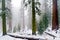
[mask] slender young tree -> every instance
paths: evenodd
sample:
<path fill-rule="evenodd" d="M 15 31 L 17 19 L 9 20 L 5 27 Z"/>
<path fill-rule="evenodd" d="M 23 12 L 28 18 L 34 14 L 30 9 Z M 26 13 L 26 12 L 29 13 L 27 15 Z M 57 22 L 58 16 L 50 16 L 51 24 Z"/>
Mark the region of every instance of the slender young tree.
<path fill-rule="evenodd" d="M 8 34 L 6 32 L 6 18 L 5 7 L 5 0 L 2 0 L 2 25 L 3 31 L 3 35 L 4 35 Z"/>
<path fill-rule="evenodd" d="M 56 29 L 56 31 L 59 27 L 58 26 L 58 15 L 57 4 L 57 0 L 53 0 L 53 9 L 52 20 L 52 30 Z"/>
<path fill-rule="evenodd" d="M 36 33 L 36 25 L 35 14 L 35 0 L 32 0 L 32 34 L 35 35 Z"/>
<path fill-rule="evenodd" d="M 35 16 L 37 12 L 39 16 L 41 13 L 39 12 L 41 12 L 39 8 L 40 6 L 41 5 L 39 1 L 35 2 L 35 0 L 28 0 L 27 3 L 25 3 L 26 8 L 29 4 L 33 3 L 31 4 L 33 5 L 29 6 L 32 8 L 32 34 L 35 35 L 36 33 L 36 21 L 35 17 L 37 16 Z M 39 5 L 39 7 L 36 6 Z M 31 7 L 31 6 L 32 6 L 33 7 Z"/>

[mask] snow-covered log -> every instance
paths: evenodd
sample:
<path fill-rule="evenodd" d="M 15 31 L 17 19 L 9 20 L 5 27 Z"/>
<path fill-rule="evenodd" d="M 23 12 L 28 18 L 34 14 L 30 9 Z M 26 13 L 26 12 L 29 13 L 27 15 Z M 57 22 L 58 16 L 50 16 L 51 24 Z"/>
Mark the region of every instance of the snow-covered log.
<path fill-rule="evenodd" d="M 10 36 L 16 38 L 26 39 L 31 40 L 45 40 L 45 38 L 43 37 L 38 36 L 34 35 L 22 35 L 14 34 L 16 35 L 12 34 L 7 34 Z"/>
<path fill-rule="evenodd" d="M 46 32 L 45 33 L 51 36 L 55 39 L 56 36 L 50 33 Z"/>

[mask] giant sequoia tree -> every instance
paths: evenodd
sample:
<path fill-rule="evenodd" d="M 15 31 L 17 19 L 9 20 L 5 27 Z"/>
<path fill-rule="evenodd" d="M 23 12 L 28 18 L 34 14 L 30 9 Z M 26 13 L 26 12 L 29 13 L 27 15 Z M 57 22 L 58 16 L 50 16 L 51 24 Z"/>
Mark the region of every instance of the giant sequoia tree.
<path fill-rule="evenodd" d="M 58 13 L 57 4 L 57 0 L 53 0 L 53 9 L 52 20 L 52 30 L 60 28 L 58 26 Z"/>
<path fill-rule="evenodd" d="M 2 0 L 2 25 L 3 31 L 3 35 L 4 35 L 8 34 L 6 32 L 6 18 L 5 7 L 5 0 Z"/>

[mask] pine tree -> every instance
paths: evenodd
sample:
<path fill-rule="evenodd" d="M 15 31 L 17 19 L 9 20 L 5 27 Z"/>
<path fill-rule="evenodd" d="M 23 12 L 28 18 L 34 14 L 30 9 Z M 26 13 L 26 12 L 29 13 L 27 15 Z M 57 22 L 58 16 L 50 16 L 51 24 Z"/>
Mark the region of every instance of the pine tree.
<path fill-rule="evenodd" d="M 47 14 L 44 14 L 38 25 L 38 32 L 39 34 L 43 34 L 43 32 L 47 29 L 48 25 L 49 21 L 48 23 L 48 18 Z"/>

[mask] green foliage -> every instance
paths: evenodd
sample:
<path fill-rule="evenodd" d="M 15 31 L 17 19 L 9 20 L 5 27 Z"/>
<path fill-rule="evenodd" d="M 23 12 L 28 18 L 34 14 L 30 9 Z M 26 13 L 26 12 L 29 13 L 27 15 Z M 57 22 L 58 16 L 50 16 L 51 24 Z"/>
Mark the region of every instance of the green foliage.
<path fill-rule="evenodd" d="M 3 12 L 1 8 L 0 10 L 1 10 L 0 14 L 0 18 L 4 13 L 6 16 L 6 17 L 11 17 L 10 14 L 11 16 L 11 12 L 10 9 L 6 8 L 5 9 Z"/>
<path fill-rule="evenodd" d="M 40 2 L 35 2 L 35 13 L 38 13 L 38 15 L 41 15 L 40 4 L 41 6 Z"/>
<path fill-rule="evenodd" d="M 38 15 L 41 15 L 41 11 L 38 7 L 34 7 L 36 8 L 35 13 L 38 13 Z"/>
<path fill-rule="evenodd" d="M 46 14 L 44 14 L 42 18 L 42 21 L 41 19 L 38 26 L 38 30 L 39 34 L 43 34 L 44 30 L 45 31 L 48 26 L 48 18 Z"/>
<path fill-rule="evenodd" d="M 38 29 L 40 35 L 41 34 L 42 34 L 44 30 L 43 28 L 44 26 L 42 22 L 43 21 L 40 21 Z"/>
<path fill-rule="evenodd" d="M 37 2 L 34 1 L 35 8 L 34 6 L 35 10 L 35 13 L 38 13 L 39 16 L 41 14 L 40 5 L 41 5 L 39 1 Z M 27 0 L 29 1 L 25 2 L 25 7 L 29 7 L 27 6 L 29 5 L 33 2 L 31 0 Z"/>

